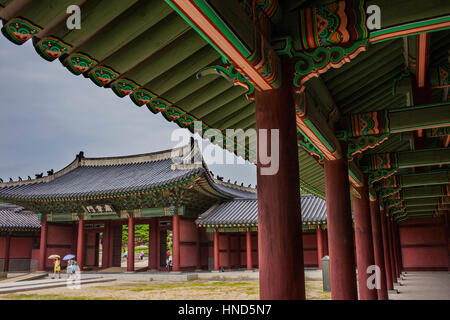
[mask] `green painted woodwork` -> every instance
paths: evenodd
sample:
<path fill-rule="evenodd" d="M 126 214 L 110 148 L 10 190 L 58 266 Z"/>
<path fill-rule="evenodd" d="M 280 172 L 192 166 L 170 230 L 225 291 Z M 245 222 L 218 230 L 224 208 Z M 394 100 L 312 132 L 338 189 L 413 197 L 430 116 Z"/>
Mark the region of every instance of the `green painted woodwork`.
<path fill-rule="evenodd" d="M 239 116 L 241 112 L 243 112 L 249 105 L 253 105 L 253 113 L 254 111 L 254 103 L 249 100 L 243 96 L 239 96 L 239 97 L 230 102 L 223 106 L 221 112 L 216 112 L 208 115 L 203 118 L 205 122 L 210 124 L 213 127 L 218 128 L 222 124 L 228 121 L 233 119 L 235 116 Z M 223 127 L 227 128 L 226 126 Z"/>
<path fill-rule="evenodd" d="M 440 197 L 444 195 L 445 195 L 445 191 L 444 187 L 440 186 L 427 186 L 427 187 L 405 188 L 402 192 L 403 199 L 406 200 L 420 198 L 431 198 Z"/>
<path fill-rule="evenodd" d="M 198 90 L 193 92 L 186 97 L 179 101 L 176 101 L 175 103 L 184 107 L 183 109 L 189 112 L 189 111 L 193 110 L 203 104 L 212 99 L 218 95 L 233 87 L 233 84 L 220 77 L 207 84 L 207 85 Z M 202 78 L 200 79 L 196 80 L 200 82 L 206 80 Z"/>
<path fill-rule="evenodd" d="M 120 15 L 123 11 L 128 9 L 138 1 L 136 0 L 125 1 L 121 0 L 98 0 L 96 1 L 86 1 L 80 8 L 82 13 L 81 18 L 81 22 L 82 28 L 69 30 L 66 25 L 66 20 L 62 21 L 49 32 L 54 37 L 63 41 L 73 47 L 76 47 L 99 31 Z M 75 4 L 73 0 L 70 4 Z"/>
<path fill-rule="evenodd" d="M 40 26 L 42 29 L 48 25 L 62 13 L 60 12 L 65 12 L 68 6 L 73 4 L 77 4 L 81 1 L 77 0 L 60 0 L 56 1 L 50 0 L 40 0 L 38 1 L 31 1 L 14 14 L 16 15 L 14 16 L 23 18 L 27 20 L 32 20 L 34 24 Z"/>
<path fill-rule="evenodd" d="M 77 48 L 77 50 L 88 54 L 110 67 L 115 68 L 109 59 L 103 60 L 111 55 L 121 48 L 128 44 L 132 40 L 159 22 L 171 13 L 172 11 L 165 3 L 159 0 L 147 0 L 131 7 L 125 11 L 104 29 Z M 117 70 L 122 72 L 126 70 Z"/>
<path fill-rule="evenodd" d="M 420 150 L 413 151 L 403 152 L 398 153 L 398 168 L 406 168 L 422 166 L 433 165 L 450 164 L 450 148 L 444 148 L 440 149 Z"/>
<path fill-rule="evenodd" d="M 207 115 L 214 112 L 225 105 L 225 104 L 230 102 L 242 95 L 245 91 L 245 89 L 241 87 L 237 86 L 233 86 L 221 94 L 220 94 L 209 100 L 204 104 L 192 110 L 192 113 L 196 115 L 197 117 L 202 118 Z"/>
<path fill-rule="evenodd" d="M 433 197 L 429 198 L 418 198 L 406 200 L 404 202 L 405 206 L 409 208 L 419 206 L 436 206 L 440 203 L 441 197 Z"/>
<path fill-rule="evenodd" d="M 401 186 L 404 187 L 422 186 L 429 185 L 433 185 L 446 184 L 450 183 L 450 171 L 440 171 L 436 172 L 432 172 L 401 176 L 400 178 Z"/>
<path fill-rule="evenodd" d="M 202 48 L 189 57 L 148 83 L 147 87 L 151 88 L 153 92 L 160 95 L 164 95 L 164 93 L 180 84 L 187 79 L 194 79 L 197 71 L 212 63 L 218 59 L 218 55 L 216 51 L 210 47 L 208 46 Z"/>
<path fill-rule="evenodd" d="M 433 213 L 437 208 L 437 206 L 433 205 L 423 205 L 425 206 L 420 206 L 408 207 L 407 206 L 406 211 L 409 215 L 409 213 L 422 212 L 428 212 Z"/>
<path fill-rule="evenodd" d="M 445 102 L 447 103 L 420 106 L 408 108 L 407 110 L 399 109 L 389 111 L 389 121 L 390 131 L 394 133 L 398 132 L 429 128 L 450 126 L 450 102 Z"/>
<path fill-rule="evenodd" d="M 366 0 L 366 5 L 368 6 L 374 4 L 379 6 L 382 14 L 381 23 L 382 29 L 377 31 L 370 31 L 370 38 L 389 32 L 401 30 L 406 27 L 409 28 L 413 27 L 407 24 L 417 20 L 417 23 L 412 25 L 422 26 L 427 24 L 426 20 L 436 17 L 442 16 L 446 13 L 450 12 L 450 4 L 446 1 L 439 0 L 415 1 L 413 6 L 410 0 L 398 0 L 394 2 L 389 0 Z M 394 26 L 400 26 L 389 30 L 386 29 Z M 401 25 L 408 25 L 402 28 Z"/>

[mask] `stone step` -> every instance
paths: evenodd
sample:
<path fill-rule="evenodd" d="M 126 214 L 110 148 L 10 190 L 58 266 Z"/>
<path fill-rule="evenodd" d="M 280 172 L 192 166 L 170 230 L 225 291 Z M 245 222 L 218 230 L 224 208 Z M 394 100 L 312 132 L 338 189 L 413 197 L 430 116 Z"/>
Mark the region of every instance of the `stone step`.
<path fill-rule="evenodd" d="M 65 276 L 64 278 L 60 279 L 52 279 L 34 280 L 15 282 L 4 283 L 0 283 L 0 290 L 8 288 L 21 287 L 33 285 L 40 285 L 56 283 L 66 283 L 67 279 Z M 89 277 L 82 276 L 82 279 L 85 280 L 100 279 L 104 277 L 98 276 L 87 276 Z M 45 272 L 44 277 L 48 276 L 47 272 L 46 274 Z"/>
<path fill-rule="evenodd" d="M 22 292 L 36 290 L 46 289 L 50 288 L 63 287 L 67 286 L 67 283 L 65 279 L 60 279 L 64 281 L 62 281 L 58 280 L 52 283 L 42 284 L 37 284 L 25 286 L 6 288 L 1 288 L 0 290 L 0 294 L 13 293 L 18 292 Z M 96 279 L 92 279 L 80 280 L 80 285 L 105 282 L 115 281 L 117 279 L 109 278 L 98 278 Z"/>

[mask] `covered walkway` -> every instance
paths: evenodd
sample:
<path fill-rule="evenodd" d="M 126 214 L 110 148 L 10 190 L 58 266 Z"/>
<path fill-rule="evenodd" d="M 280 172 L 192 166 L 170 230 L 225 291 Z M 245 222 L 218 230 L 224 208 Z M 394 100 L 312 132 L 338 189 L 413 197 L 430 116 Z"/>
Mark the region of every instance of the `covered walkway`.
<path fill-rule="evenodd" d="M 450 300 L 450 273 L 445 271 L 422 271 L 420 272 L 410 272 L 404 273 L 403 278 L 401 281 L 401 285 L 395 286 L 399 294 L 389 294 L 389 300 Z"/>

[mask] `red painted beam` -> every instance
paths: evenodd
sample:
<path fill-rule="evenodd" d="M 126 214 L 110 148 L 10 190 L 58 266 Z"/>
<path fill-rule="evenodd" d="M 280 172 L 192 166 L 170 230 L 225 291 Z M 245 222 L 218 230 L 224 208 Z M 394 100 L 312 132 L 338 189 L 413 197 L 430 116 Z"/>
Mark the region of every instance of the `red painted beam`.
<path fill-rule="evenodd" d="M 233 61 L 236 66 L 246 74 L 259 90 L 263 91 L 273 89 L 273 87 L 246 58 L 217 27 L 192 0 L 172 0 L 171 2 L 212 42 L 218 48 L 230 59 Z"/>
<path fill-rule="evenodd" d="M 417 82 L 417 86 L 420 88 L 425 86 L 427 79 L 426 80 L 427 72 L 427 65 L 428 49 L 429 51 L 428 44 L 428 35 L 427 33 L 423 33 L 418 36 L 418 46 L 417 69 L 417 76 L 416 74 Z"/>

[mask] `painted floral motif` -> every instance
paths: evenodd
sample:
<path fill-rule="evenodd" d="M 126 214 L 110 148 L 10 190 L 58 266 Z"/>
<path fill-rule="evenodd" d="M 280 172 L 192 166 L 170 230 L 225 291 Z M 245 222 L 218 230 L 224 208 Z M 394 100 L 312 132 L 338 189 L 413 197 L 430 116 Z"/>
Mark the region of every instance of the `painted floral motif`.
<path fill-rule="evenodd" d="M 73 53 L 66 58 L 65 63 L 65 64 L 69 71 L 70 71 L 76 75 L 78 75 L 84 73 L 89 70 L 97 64 L 97 61 L 84 54 L 80 53 Z"/>
<path fill-rule="evenodd" d="M 111 84 L 111 88 L 116 95 L 122 98 L 129 95 L 140 86 L 130 80 L 121 78 L 115 81 Z"/>
<path fill-rule="evenodd" d="M 134 90 L 132 94 L 130 96 L 131 100 L 138 106 L 140 106 L 144 105 L 148 103 L 153 99 L 157 97 L 157 96 L 148 90 L 143 88 L 139 88 L 139 89 Z"/>
<path fill-rule="evenodd" d="M 71 46 L 56 38 L 52 37 L 46 37 L 39 41 L 35 48 L 38 53 L 45 59 L 49 61 L 52 61 L 58 58 L 63 54 L 67 53 L 72 47 Z"/>
<path fill-rule="evenodd" d="M 103 66 L 96 66 L 89 72 L 89 76 L 92 81 L 97 85 L 101 87 L 102 87 L 106 85 L 117 78 L 120 74 L 107 67 Z"/>
<path fill-rule="evenodd" d="M 350 41 L 356 41 L 368 38 L 368 31 L 365 22 L 365 17 L 364 0 L 348 0 L 344 1 L 335 2 L 325 5 L 312 8 L 307 8 L 299 11 L 300 24 L 299 24 L 302 49 L 309 49 L 340 44 Z"/>
<path fill-rule="evenodd" d="M 11 41 L 15 43 L 20 45 L 36 35 L 43 29 L 37 26 L 26 20 L 21 18 L 14 18 L 4 25 L 2 29 L 2 33 Z"/>
<path fill-rule="evenodd" d="M 314 77 L 317 77 L 331 68 L 340 68 L 341 66 L 355 58 L 361 52 L 366 51 L 367 45 L 367 40 L 357 41 L 353 43 L 345 43 L 340 46 L 326 47 L 320 47 L 312 51 L 295 52 L 295 57 L 298 61 L 295 65 L 295 71 L 294 84 L 298 87 L 302 88 L 304 84 L 310 79 Z"/>
<path fill-rule="evenodd" d="M 379 111 L 371 112 L 351 115 L 351 134 L 355 137 L 373 135 L 377 135 L 384 134 L 389 132 L 389 120 L 387 112 Z"/>

